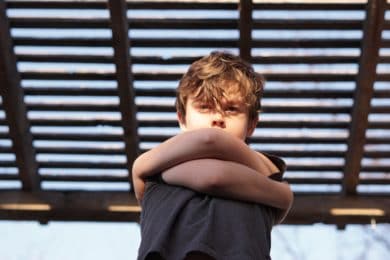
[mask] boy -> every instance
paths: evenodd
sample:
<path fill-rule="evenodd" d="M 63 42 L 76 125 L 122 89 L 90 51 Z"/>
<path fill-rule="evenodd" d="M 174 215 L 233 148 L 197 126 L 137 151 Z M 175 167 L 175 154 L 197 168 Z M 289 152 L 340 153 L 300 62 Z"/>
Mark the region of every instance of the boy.
<path fill-rule="evenodd" d="M 141 219 L 141 242 L 138 259 L 164 259 L 168 260 L 197 259 L 240 259 L 269 259 L 271 226 L 282 220 L 291 206 L 293 196 L 288 184 L 279 181 L 285 169 L 285 164 L 280 158 L 251 150 L 245 142 L 246 138 L 252 135 L 257 125 L 264 80 L 251 66 L 236 56 L 226 53 L 214 52 L 193 63 L 181 80 L 177 92 L 176 108 L 180 127 L 184 131 L 138 157 L 133 165 L 132 174 L 136 197 L 142 206 Z"/>

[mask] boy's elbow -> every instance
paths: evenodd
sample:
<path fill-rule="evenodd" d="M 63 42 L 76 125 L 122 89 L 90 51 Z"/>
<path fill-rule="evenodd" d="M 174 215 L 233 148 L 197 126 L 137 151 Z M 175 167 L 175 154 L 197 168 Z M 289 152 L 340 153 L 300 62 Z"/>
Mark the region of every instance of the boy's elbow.
<path fill-rule="evenodd" d="M 131 173 L 133 177 L 133 178 L 137 176 L 138 176 L 139 169 L 137 168 L 139 167 L 136 159 L 133 163 L 131 171 Z"/>
<path fill-rule="evenodd" d="M 207 178 L 198 178 L 196 190 L 197 190 L 203 193 L 210 194 L 214 194 L 220 190 L 222 189 L 224 179 L 222 175 L 223 169 L 222 170 L 220 165 L 217 169 L 216 167 L 218 166 L 213 165 L 213 166 L 209 168 L 214 170 L 211 171 L 213 173 L 209 175 L 208 174 Z"/>
<path fill-rule="evenodd" d="M 132 173 L 133 177 L 134 175 L 142 179 L 152 175 L 153 173 L 153 161 L 151 158 L 150 151 L 147 151 L 138 156 L 134 162 L 132 168 Z"/>
<path fill-rule="evenodd" d="M 133 177 L 133 179 L 137 177 L 141 178 L 143 177 L 142 174 L 144 171 L 142 168 L 141 156 L 143 155 L 139 156 L 133 163 L 131 171 L 132 169 L 132 172 L 131 173 Z"/>
<path fill-rule="evenodd" d="M 293 203 L 294 197 L 294 195 L 289 185 L 285 181 L 284 186 L 285 184 L 287 188 L 286 189 L 286 194 L 282 209 L 286 210 L 287 212 L 290 209 Z"/>
<path fill-rule="evenodd" d="M 218 148 L 219 141 L 219 131 L 223 131 L 222 130 L 211 128 L 204 128 L 206 129 L 202 129 L 199 138 L 199 145 L 203 145 L 205 153 L 209 155 L 213 155 L 217 152 Z"/>
<path fill-rule="evenodd" d="M 202 185 L 203 187 L 203 191 L 206 193 L 214 192 L 218 190 L 221 186 L 221 179 L 218 173 L 214 173 L 208 178 L 204 182 Z"/>

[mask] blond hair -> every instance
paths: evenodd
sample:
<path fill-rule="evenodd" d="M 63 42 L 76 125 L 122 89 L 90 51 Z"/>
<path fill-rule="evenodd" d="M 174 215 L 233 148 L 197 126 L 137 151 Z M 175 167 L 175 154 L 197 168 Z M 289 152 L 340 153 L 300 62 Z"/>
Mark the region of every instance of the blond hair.
<path fill-rule="evenodd" d="M 213 107 L 220 107 L 221 99 L 234 91 L 239 93 L 249 112 L 249 121 L 257 120 L 261 107 L 261 100 L 264 84 L 264 77 L 254 71 L 253 67 L 248 63 L 237 56 L 226 52 L 212 52 L 211 54 L 200 59 L 192 63 L 188 70 L 181 79 L 176 92 L 176 109 L 185 119 L 186 111 L 186 102 L 191 94 L 196 101 L 202 101 L 215 106 Z"/>

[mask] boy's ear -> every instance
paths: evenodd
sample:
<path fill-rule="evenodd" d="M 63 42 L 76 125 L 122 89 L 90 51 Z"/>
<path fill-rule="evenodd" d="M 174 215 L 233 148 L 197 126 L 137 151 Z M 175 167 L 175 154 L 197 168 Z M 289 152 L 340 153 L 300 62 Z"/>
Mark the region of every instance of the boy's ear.
<path fill-rule="evenodd" d="M 186 130 L 185 120 L 185 117 L 179 112 L 177 112 L 177 116 L 179 124 L 179 126 L 183 132 L 184 131 Z"/>
<path fill-rule="evenodd" d="M 247 136 L 248 137 L 252 136 L 252 133 L 253 135 L 255 129 L 256 129 L 257 124 L 259 120 L 259 116 L 258 116 L 253 120 L 252 120 L 248 123 Z"/>

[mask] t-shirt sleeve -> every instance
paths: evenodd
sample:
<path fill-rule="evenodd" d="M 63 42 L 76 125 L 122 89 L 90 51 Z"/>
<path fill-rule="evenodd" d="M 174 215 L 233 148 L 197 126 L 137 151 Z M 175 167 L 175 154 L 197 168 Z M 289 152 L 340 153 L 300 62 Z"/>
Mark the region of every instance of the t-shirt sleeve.
<path fill-rule="evenodd" d="M 287 167 L 285 162 L 284 161 L 284 160 L 277 156 L 262 152 L 261 153 L 269 159 L 278 169 L 278 171 L 271 174 L 269 177 L 270 178 L 276 181 L 281 181 L 283 180 L 283 176 L 285 172 Z"/>

